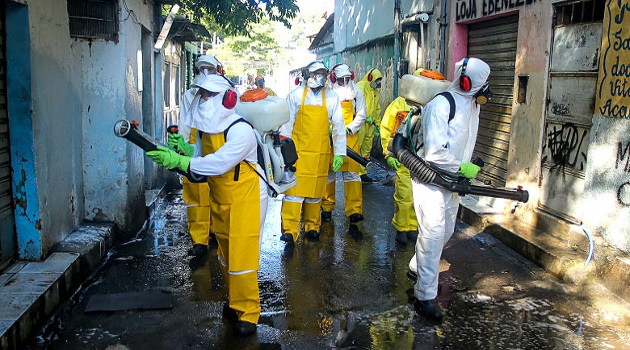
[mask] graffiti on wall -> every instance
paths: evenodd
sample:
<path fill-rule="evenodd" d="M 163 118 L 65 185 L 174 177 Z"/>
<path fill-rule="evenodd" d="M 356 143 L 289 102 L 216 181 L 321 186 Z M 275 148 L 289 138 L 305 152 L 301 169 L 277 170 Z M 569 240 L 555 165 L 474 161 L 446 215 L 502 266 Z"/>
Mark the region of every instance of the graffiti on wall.
<path fill-rule="evenodd" d="M 546 139 L 543 145 L 543 163 L 550 164 L 552 169 L 557 168 L 563 169 L 568 167 L 577 170 L 583 171 L 587 161 L 588 129 L 577 126 L 571 123 L 561 124 L 554 124 L 548 123 L 546 127 L 545 134 Z"/>
<path fill-rule="evenodd" d="M 617 158 L 616 159 L 615 169 L 621 169 L 623 172 L 630 173 L 630 141 L 624 146 L 622 142 L 618 142 Z M 630 207 L 630 181 L 626 181 L 620 185 L 617 191 L 617 197 L 619 204 L 626 207 Z"/>
<path fill-rule="evenodd" d="M 456 22 L 475 19 L 493 15 L 495 14 L 507 12 L 528 5 L 535 3 L 541 0 L 458 0 L 456 3 Z"/>
<path fill-rule="evenodd" d="M 607 2 L 604 20 L 604 40 L 602 40 L 603 64 L 600 65 L 599 74 L 600 80 L 598 84 L 597 100 L 596 105 L 598 113 L 606 117 L 630 119 L 630 0 L 612 0 Z"/>

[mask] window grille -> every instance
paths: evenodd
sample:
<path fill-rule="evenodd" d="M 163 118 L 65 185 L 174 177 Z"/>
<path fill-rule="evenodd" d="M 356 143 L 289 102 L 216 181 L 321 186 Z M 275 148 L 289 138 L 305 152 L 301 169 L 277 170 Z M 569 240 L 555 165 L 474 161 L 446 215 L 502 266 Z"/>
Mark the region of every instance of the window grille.
<path fill-rule="evenodd" d="M 69 21 L 70 36 L 76 38 L 115 40 L 118 38 L 118 6 L 116 0 L 67 0 L 67 6 Z"/>
<path fill-rule="evenodd" d="M 555 7 L 555 20 L 556 26 L 574 24 L 588 22 L 600 22 L 603 20 L 604 14 L 605 1 L 599 0 L 587 0 L 585 1 L 573 2 L 561 4 Z"/>

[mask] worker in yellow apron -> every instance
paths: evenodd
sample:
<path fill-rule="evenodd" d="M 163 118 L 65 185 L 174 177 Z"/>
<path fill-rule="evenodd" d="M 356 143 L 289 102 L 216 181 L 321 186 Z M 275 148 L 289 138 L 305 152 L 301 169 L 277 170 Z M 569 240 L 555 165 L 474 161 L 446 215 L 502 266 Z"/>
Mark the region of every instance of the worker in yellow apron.
<path fill-rule="evenodd" d="M 330 136 L 333 140 L 333 170 L 339 170 L 343 162 L 346 152 L 346 136 L 339 98 L 326 84 L 327 69 L 321 61 L 316 61 L 309 64 L 302 72 L 303 81 L 307 86 L 301 86 L 292 91 L 287 98 L 291 120 L 283 126 L 280 131 L 282 135 L 292 138 L 295 144 L 298 156 L 296 167 L 297 185 L 286 191 L 283 201 L 281 214 L 282 220 L 282 234 L 280 239 L 288 244 L 292 244 L 298 239 L 300 228 L 300 220 L 302 216 L 302 225 L 307 239 L 315 241 L 319 239 L 321 220 L 321 200 L 324 195 L 330 160 Z M 329 130 L 332 125 L 332 130 L 329 137 Z"/>
<path fill-rule="evenodd" d="M 330 76 L 333 91 L 338 95 L 341 101 L 341 107 L 346 129 L 346 145 L 356 152 L 360 152 L 359 138 L 357 134 L 364 124 L 366 117 L 365 100 L 363 94 L 353 83 L 354 73 L 346 63 L 336 65 L 331 71 Z M 345 214 L 351 224 L 363 221 L 362 196 L 362 185 L 359 173 L 361 165 L 347 157 L 340 169 L 344 182 Z M 336 174 L 331 168 L 328 173 L 326 189 L 322 204 L 322 221 L 331 221 L 332 211 L 336 203 L 335 194 Z"/>
<path fill-rule="evenodd" d="M 192 183 L 184 176 L 183 181 L 182 197 L 187 207 L 187 213 L 188 229 L 192 243 L 192 247 L 188 254 L 197 257 L 202 256 L 208 251 L 208 247 L 216 248 L 216 239 L 210 228 L 209 188 L 207 183 Z M 178 132 L 174 134 L 169 133 L 168 138 L 168 145 L 177 149 L 185 154 L 192 155 L 193 147 L 187 146 L 196 144 L 196 138 L 197 130 L 190 127 L 190 106 L 199 89 L 194 86 L 184 92 L 180 104 L 178 128 Z M 212 74 L 219 74 L 218 71 L 222 71 L 220 62 L 212 55 L 201 55 L 195 64 L 195 77 L 193 84 L 198 83 L 205 75 Z"/>
<path fill-rule="evenodd" d="M 381 122 L 380 90 L 383 76 L 379 69 L 373 67 L 356 85 L 362 92 L 365 98 L 366 110 L 366 119 L 364 124 L 358 133 L 360 148 L 360 154 L 364 157 L 369 157 L 371 153 L 374 136 L 379 135 L 380 131 L 379 127 Z M 364 183 L 374 181 L 367 174 L 365 167 L 360 166 L 359 174 Z"/>
<path fill-rule="evenodd" d="M 255 332 L 261 309 L 257 277 L 259 267 L 260 239 L 267 207 L 267 185 L 259 178 L 263 172 L 257 162 L 257 144 L 253 128 L 233 111 L 234 104 L 225 103 L 236 96 L 227 79 L 217 75 L 209 75 L 198 84 L 200 91 L 192 102 L 192 127 L 199 130 L 200 139 L 195 146 L 193 158 L 185 156 L 163 147 L 147 153 L 157 163 L 169 169 L 176 168 L 188 173 L 208 176 L 211 228 L 216 236 L 218 244 L 217 252 L 228 291 L 228 300 L 223 309 L 223 316 L 233 323 L 234 331 L 237 336 L 246 336 Z"/>

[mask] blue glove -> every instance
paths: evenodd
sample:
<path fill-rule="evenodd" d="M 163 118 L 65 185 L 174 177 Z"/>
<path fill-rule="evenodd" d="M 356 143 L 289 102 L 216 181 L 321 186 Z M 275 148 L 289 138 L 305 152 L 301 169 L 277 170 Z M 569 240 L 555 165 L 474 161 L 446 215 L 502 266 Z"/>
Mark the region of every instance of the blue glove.
<path fill-rule="evenodd" d="M 463 176 L 469 179 L 475 178 L 477 174 L 481 168 L 475 164 L 471 163 L 472 162 L 468 162 L 466 163 L 462 163 L 460 166 L 460 170 L 457 172 L 463 175 Z"/>
<path fill-rule="evenodd" d="M 170 133 L 168 135 L 168 145 L 171 147 L 180 151 L 185 155 L 189 157 L 193 155 L 194 151 L 194 147 L 188 143 L 184 140 L 182 134 Z"/>
<path fill-rule="evenodd" d="M 189 163 L 191 158 L 187 156 L 179 155 L 174 151 L 162 146 L 157 146 L 157 150 L 146 152 L 146 155 L 149 157 L 159 165 L 164 167 L 170 170 L 176 168 L 184 172 L 188 172 Z"/>
<path fill-rule="evenodd" d="M 344 160 L 344 156 L 339 155 L 335 155 L 333 159 L 332 166 L 333 173 L 339 170 L 343 164 Z"/>

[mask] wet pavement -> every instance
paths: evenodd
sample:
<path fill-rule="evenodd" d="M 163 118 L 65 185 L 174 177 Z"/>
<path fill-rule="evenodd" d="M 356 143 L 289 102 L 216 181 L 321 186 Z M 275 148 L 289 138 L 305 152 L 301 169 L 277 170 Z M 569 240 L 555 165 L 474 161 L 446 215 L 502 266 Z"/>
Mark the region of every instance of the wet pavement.
<path fill-rule="evenodd" d="M 393 187 L 374 183 L 364 185 L 365 221 L 356 226 L 348 224 L 343 212 L 343 193 L 339 183 L 337 198 L 341 198 L 334 211 L 332 223 L 323 223 L 320 241 L 315 243 L 299 238 L 294 249 L 288 250 L 280 239 L 280 200 L 271 199 L 262 242 L 259 278 L 262 311 L 257 334 L 243 339 L 235 338 L 229 325 L 221 316 L 222 306 L 227 297 L 215 250 L 202 259 L 191 259 L 187 252 L 191 244 L 186 231 L 186 209 L 179 192 L 170 193 L 152 219 L 150 226 L 128 242 L 117 244 L 100 269 L 29 344 L 30 349 L 398 349 L 624 349 L 630 339 L 628 307 L 604 291 L 565 285 L 485 233 L 479 233 L 461 223 L 445 250 L 441 264 L 439 303 L 446 309 L 446 318 L 441 324 L 417 316 L 408 299 L 414 284 L 406 275 L 409 260 L 413 254 L 413 245 L 397 246 L 394 240 L 395 232 L 390 223 L 393 212 Z M 157 290 L 171 292 L 174 306 L 167 310 L 141 310 L 85 313 L 86 304 L 92 295 Z"/>

